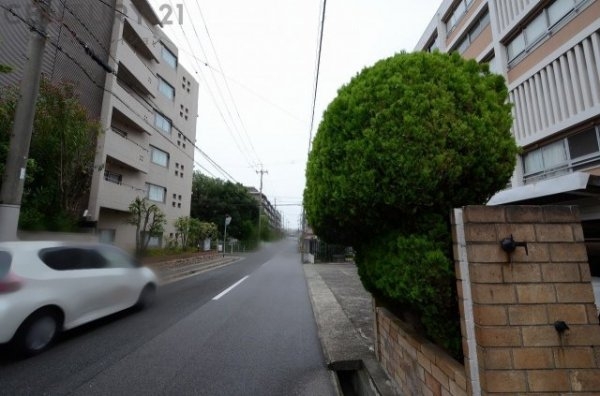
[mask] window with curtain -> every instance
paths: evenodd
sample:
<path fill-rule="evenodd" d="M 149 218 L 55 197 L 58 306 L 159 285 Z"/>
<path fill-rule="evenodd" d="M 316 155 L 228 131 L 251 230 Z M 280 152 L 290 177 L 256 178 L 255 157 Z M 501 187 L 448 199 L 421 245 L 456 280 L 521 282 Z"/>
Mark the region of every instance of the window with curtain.
<path fill-rule="evenodd" d="M 151 161 L 156 164 L 161 166 L 166 167 L 168 166 L 169 154 L 166 152 L 155 147 L 151 146 Z"/>
<path fill-rule="evenodd" d="M 157 202 L 165 202 L 166 193 L 166 189 L 163 187 L 151 184 L 147 184 L 147 196 L 149 200 Z"/>

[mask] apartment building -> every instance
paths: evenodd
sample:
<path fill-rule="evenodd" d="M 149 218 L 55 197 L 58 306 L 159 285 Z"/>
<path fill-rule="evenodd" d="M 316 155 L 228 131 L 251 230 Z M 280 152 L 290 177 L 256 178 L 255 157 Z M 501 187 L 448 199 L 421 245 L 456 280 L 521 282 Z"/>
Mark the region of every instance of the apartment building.
<path fill-rule="evenodd" d="M 509 99 L 513 106 L 513 119 L 512 132 L 522 151 L 517 160 L 516 168 L 508 188 L 492 197 L 489 204 L 568 204 L 579 205 L 593 270 L 600 276 L 600 246 L 593 241 L 600 241 L 600 105 L 600 0 L 444 0 L 419 41 L 416 50 L 449 52 L 457 51 L 465 57 L 489 64 L 491 71 L 505 76 L 509 91 Z"/>
<path fill-rule="evenodd" d="M 103 129 L 98 142 L 94 173 L 87 210 L 82 214 L 102 241 L 113 243 L 130 250 L 135 247 L 135 227 L 127 223 L 130 203 L 137 197 L 146 197 L 165 213 L 167 221 L 164 234 L 151 236 L 151 245 L 165 245 L 176 233 L 173 223 L 179 216 L 188 216 L 190 212 L 198 99 L 198 84 L 194 78 L 178 61 L 178 49 L 161 30 L 161 20 L 147 0 L 104 0 L 52 1 L 52 16 L 48 28 L 48 42 L 45 49 L 42 71 L 53 82 L 66 81 L 74 83 L 81 101 L 92 118 L 99 119 Z M 29 37 L 29 26 L 24 22 L 36 8 L 27 2 L 1 0 L 3 21 L 0 25 L 0 64 L 10 65 L 14 71 L 8 74 L 0 74 L 0 85 L 16 85 L 22 79 L 23 67 L 27 61 L 27 44 Z M 108 74 L 100 63 L 110 66 L 116 72 Z M 94 54 L 100 61 L 94 60 L 89 53 Z M 88 47 L 87 53 L 81 42 Z"/>
<path fill-rule="evenodd" d="M 105 129 L 98 143 L 97 164 L 104 164 L 103 172 L 96 172 L 93 179 L 89 202 L 88 215 L 92 221 L 97 221 L 96 229 L 102 241 L 111 242 L 130 249 L 135 245 L 135 227 L 126 223 L 129 216 L 129 205 L 138 197 L 144 197 L 159 207 L 166 216 L 167 223 L 163 234 L 151 236 L 150 246 L 163 246 L 177 235 L 173 221 L 182 216 L 189 216 L 190 210 L 198 99 L 198 84 L 190 73 L 178 63 L 178 49 L 161 30 L 159 17 L 146 0 L 125 0 L 117 6 L 115 22 L 112 29 L 110 63 L 117 73 L 107 75 L 100 119 Z"/>
<path fill-rule="evenodd" d="M 276 208 L 268 199 L 267 197 L 254 187 L 246 187 L 246 188 L 250 195 L 256 199 L 260 206 L 262 211 L 262 215 L 266 216 L 268 220 L 270 227 L 275 230 L 282 230 L 282 217 L 280 212 Z"/>

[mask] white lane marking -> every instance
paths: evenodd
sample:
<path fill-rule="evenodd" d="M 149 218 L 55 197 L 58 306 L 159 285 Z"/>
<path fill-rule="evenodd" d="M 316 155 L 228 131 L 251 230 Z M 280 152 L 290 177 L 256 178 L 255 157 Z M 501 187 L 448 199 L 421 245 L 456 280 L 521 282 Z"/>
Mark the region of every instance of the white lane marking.
<path fill-rule="evenodd" d="M 246 276 L 235 283 L 213 298 L 212 300 L 217 300 L 219 299 L 229 292 L 249 277 L 249 275 Z"/>

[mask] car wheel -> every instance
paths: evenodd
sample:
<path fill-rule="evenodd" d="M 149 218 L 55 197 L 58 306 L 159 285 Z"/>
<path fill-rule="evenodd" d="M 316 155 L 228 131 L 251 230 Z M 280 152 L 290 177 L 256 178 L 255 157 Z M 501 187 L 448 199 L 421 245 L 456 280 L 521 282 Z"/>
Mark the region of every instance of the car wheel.
<path fill-rule="evenodd" d="M 152 284 L 147 284 L 142 290 L 135 306 L 136 308 L 141 309 L 147 308 L 153 304 L 156 298 L 156 287 Z"/>
<path fill-rule="evenodd" d="M 16 335 L 15 342 L 16 352 L 23 357 L 28 357 L 36 355 L 47 349 L 52 343 L 60 331 L 60 320 L 57 314 L 50 310 L 43 310 L 36 312 L 27 318 L 20 327 Z"/>

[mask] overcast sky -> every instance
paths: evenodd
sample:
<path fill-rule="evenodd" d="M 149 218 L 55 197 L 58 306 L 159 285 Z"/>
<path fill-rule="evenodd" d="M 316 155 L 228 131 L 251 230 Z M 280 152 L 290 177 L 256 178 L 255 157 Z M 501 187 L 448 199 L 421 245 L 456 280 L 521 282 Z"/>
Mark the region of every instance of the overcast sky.
<path fill-rule="evenodd" d="M 263 173 L 263 192 L 283 215 L 284 227 L 298 228 L 302 210 L 301 205 L 311 128 L 311 117 L 322 0 L 150 0 L 160 18 L 164 18 L 166 32 L 179 48 L 180 63 L 194 75 L 200 84 L 196 145 L 230 176 L 225 175 L 198 152 L 195 156 L 197 169 L 208 175 L 241 183 L 259 189 L 261 168 L 269 173 Z M 337 90 L 365 67 L 403 50 L 412 51 L 441 3 L 437 0 L 328 0 L 326 7 L 321 62 L 313 131 L 315 136 L 323 111 L 336 95 Z"/>

